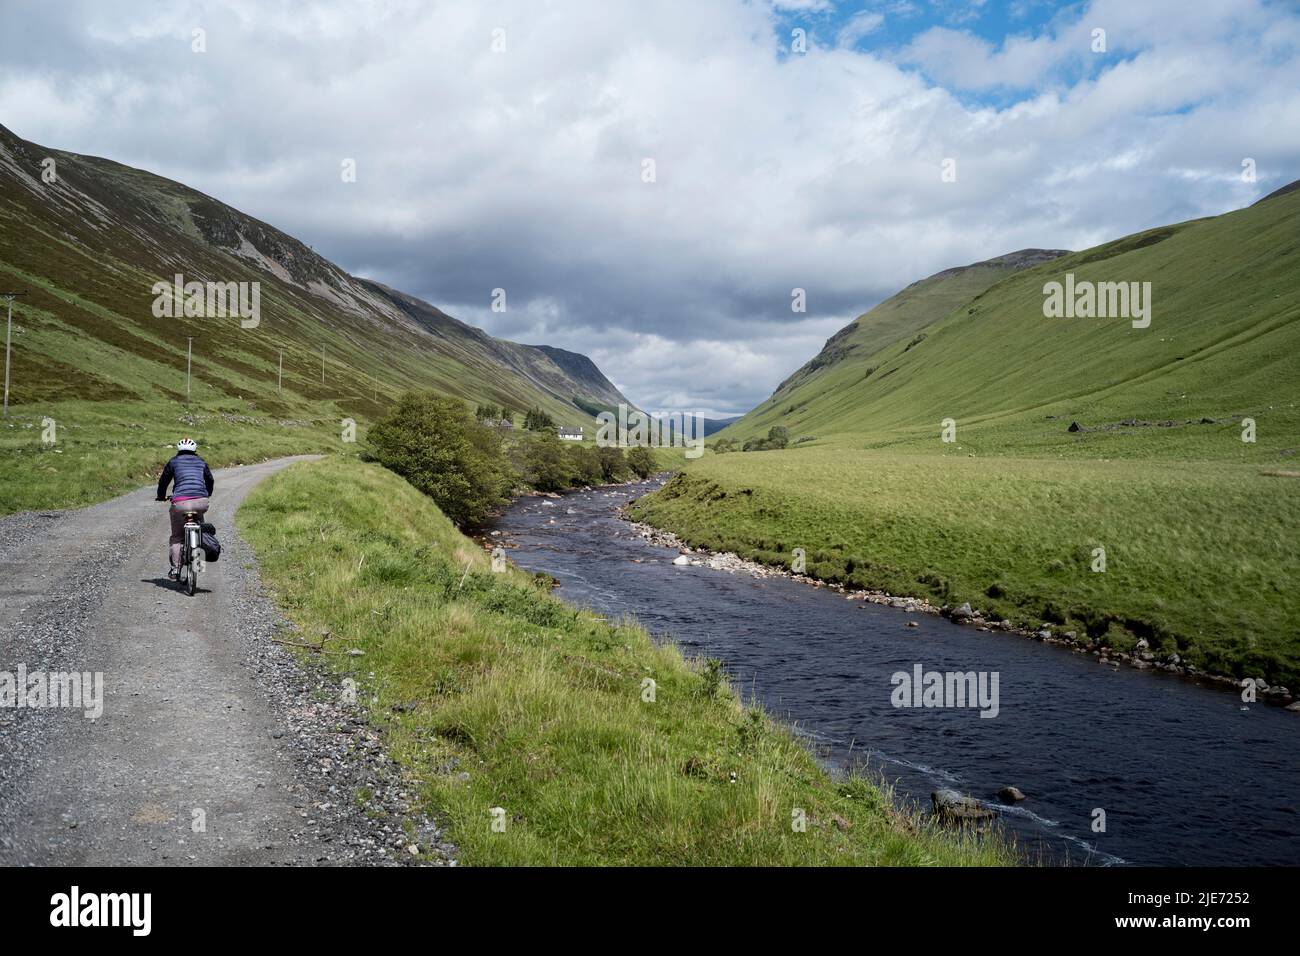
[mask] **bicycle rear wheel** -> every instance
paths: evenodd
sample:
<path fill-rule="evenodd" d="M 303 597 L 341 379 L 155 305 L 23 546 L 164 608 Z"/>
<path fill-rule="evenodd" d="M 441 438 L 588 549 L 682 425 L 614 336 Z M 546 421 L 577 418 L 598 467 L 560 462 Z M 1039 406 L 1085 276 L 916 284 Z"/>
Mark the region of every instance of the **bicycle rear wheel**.
<path fill-rule="evenodd" d="M 188 596 L 194 596 L 197 586 L 197 577 L 196 562 L 194 552 L 187 544 L 184 557 L 184 565 L 186 569 L 186 580 L 185 584 Z"/>

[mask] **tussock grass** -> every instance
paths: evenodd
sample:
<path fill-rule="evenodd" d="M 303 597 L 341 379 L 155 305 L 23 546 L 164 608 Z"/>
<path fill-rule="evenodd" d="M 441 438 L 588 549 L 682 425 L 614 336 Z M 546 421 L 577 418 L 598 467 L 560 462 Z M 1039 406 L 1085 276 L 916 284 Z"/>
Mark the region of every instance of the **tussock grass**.
<path fill-rule="evenodd" d="M 758 710 L 744 708 L 713 667 L 683 657 L 675 647 L 656 644 L 634 621 L 611 622 L 542 593 L 522 571 L 493 574 L 488 556 L 459 534 L 433 504 L 392 473 L 351 459 L 330 459 L 293 466 L 260 485 L 239 512 L 240 525 L 259 555 L 264 577 L 289 615 L 305 629 L 328 628 L 337 637 L 320 656 L 339 677 L 353 677 L 370 718 L 383 727 L 392 754 L 410 774 L 427 808 L 447 822 L 465 863 L 496 865 L 988 865 L 1013 862 L 1013 853 L 1003 842 L 940 832 L 895 810 L 882 790 L 861 779 L 832 780 L 788 731 Z M 796 807 L 807 815 L 807 832 L 794 832 L 790 821 Z M 506 831 L 493 832 L 491 810 L 505 809 Z M 643 681 L 655 681 L 655 702 L 643 702 Z"/>

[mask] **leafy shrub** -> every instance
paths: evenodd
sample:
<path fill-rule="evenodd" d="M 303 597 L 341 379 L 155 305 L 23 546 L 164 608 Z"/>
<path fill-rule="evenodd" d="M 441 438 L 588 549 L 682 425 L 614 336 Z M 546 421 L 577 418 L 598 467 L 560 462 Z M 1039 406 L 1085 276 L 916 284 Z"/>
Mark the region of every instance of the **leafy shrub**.
<path fill-rule="evenodd" d="M 717 696 L 723 680 L 722 661 L 716 658 L 707 658 L 703 663 L 703 669 L 700 675 L 702 680 L 698 690 L 700 696 L 706 699 L 712 699 Z"/>
<path fill-rule="evenodd" d="M 572 487 L 579 477 L 574 456 L 569 455 L 569 450 L 553 431 L 543 431 L 526 439 L 516 447 L 521 457 L 520 466 L 524 479 L 539 491 L 555 492 Z"/>
<path fill-rule="evenodd" d="M 364 457 L 394 471 L 435 501 L 444 514 L 460 527 L 472 527 L 481 523 L 495 507 L 504 501 L 512 483 L 498 433 L 477 423 L 460 401 L 430 392 L 409 392 L 403 395 L 392 411 L 369 430 Z"/>
<path fill-rule="evenodd" d="M 747 452 L 751 451 L 774 450 L 785 449 L 789 444 L 789 435 L 787 427 L 782 425 L 775 425 L 770 428 L 766 438 L 752 438 L 746 441 L 741 450 Z"/>
<path fill-rule="evenodd" d="M 593 485 L 601 483 L 604 473 L 599 449 L 593 446 L 588 446 L 574 443 L 569 445 L 566 450 L 572 475 L 574 479 L 574 484 L 583 485 Z"/>
<path fill-rule="evenodd" d="M 655 473 L 656 468 L 654 456 L 647 447 L 637 446 L 628 450 L 626 458 L 628 467 L 639 477 L 644 479 Z"/>
<path fill-rule="evenodd" d="M 630 473 L 627 459 L 622 448 L 611 446 L 597 448 L 601 468 L 602 480 L 607 483 L 615 483 L 625 481 Z"/>

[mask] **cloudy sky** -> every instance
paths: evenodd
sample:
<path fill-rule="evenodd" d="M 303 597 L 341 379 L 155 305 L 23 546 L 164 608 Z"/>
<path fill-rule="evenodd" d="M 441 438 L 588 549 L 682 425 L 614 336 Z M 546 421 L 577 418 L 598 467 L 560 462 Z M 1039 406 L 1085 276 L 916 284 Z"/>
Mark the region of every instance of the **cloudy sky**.
<path fill-rule="evenodd" d="M 852 317 L 919 277 L 1028 246 L 1080 248 L 1148 226 L 1232 210 L 1300 176 L 1300 4 L 1294 0 L 1094 0 L 1090 2 L 915 0 L 529 0 L 482 2 L 224 0 L 147 4 L 125 0 L 4 0 L 0 5 L 0 123 L 40 144 L 104 156 L 184 182 L 292 233 L 344 267 L 417 295 L 499 336 L 586 352 L 638 405 L 730 415 L 750 409 Z M 490 311 L 492 289 L 506 289 L 506 312 Z M 793 289 L 806 289 L 806 312 L 792 311 Z M 345 158 L 356 161 L 355 183 L 339 175 Z M 1244 159 L 1254 160 L 1256 181 L 1243 179 Z"/>

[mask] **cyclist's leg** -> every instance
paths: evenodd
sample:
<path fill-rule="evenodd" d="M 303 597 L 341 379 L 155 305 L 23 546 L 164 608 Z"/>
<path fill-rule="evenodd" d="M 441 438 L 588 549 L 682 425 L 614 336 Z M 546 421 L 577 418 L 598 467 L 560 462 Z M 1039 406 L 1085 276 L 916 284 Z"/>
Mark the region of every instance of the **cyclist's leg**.
<path fill-rule="evenodd" d="M 172 502 L 169 509 L 170 526 L 169 553 L 169 560 L 170 568 L 174 571 L 178 569 L 181 563 L 181 554 L 183 539 L 183 529 L 185 522 L 185 514 L 184 503 L 180 506 Z"/>
<path fill-rule="evenodd" d="M 195 522 L 201 526 L 205 515 L 209 507 L 209 502 L 207 498 L 197 498 L 186 501 L 183 506 L 186 511 L 195 515 Z M 201 549 L 198 554 L 197 558 L 201 567 L 203 557 Z"/>

